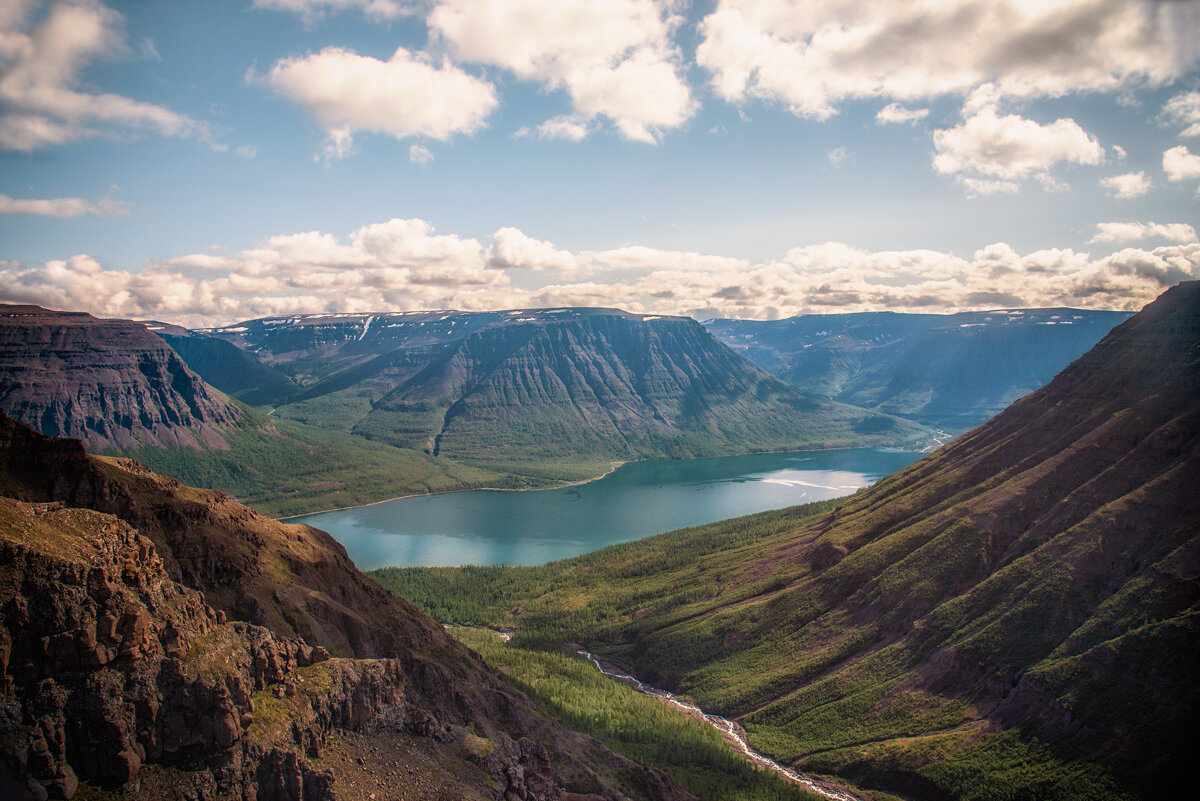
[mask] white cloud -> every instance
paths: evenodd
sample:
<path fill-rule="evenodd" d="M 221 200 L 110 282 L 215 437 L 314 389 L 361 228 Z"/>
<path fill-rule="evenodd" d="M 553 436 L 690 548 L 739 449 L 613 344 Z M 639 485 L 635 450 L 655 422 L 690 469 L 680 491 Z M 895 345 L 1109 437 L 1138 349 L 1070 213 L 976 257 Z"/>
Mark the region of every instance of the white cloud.
<path fill-rule="evenodd" d="M 1059 119 L 1047 125 L 1012 114 L 1001 115 L 995 107 L 984 102 L 974 105 L 968 102 L 966 119 L 957 127 L 934 131 L 935 156 L 933 164 L 936 171 L 945 175 L 954 175 L 968 188 L 984 194 L 989 193 L 981 187 L 992 187 L 993 191 L 1014 191 L 1014 184 L 1028 178 L 1038 179 L 1048 190 L 1058 191 L 1066 187 L 1050 175 L 1050 170 L 1062 163 L 1097 165 L 1104 162 L 1104 151 L 1097 140 L 1090 136 L 1072 119 Z"/>
<path fill-rule="evenodd" d="M 1113 197 L 1120 199 L 1139 197 L 1146 194 L 1151 187 L 1151 183 L 1142 170 L 1134 173 L 1129 173 L 1103 178 L 1099 182 L 1101 186 L 1108 190 Z"/>
<path fill-rule="evenodd" d="M 593 127 L 590 119 L 586 115 L 574 114 L 558 116 L 545 121 L 534 128 L 523 127 L 516 132 L 516 136 L 523 137 L 535 134 L 539 139 L 548 140 L 563 140 L 575 142 L 583 141 L 591 132 Z"/>
<path fill-rule="evenodd" d="M 551 243 L 531 238 L 518 229 L 511 227 L 500 228 L 494 235 L 493 242 L 487 252 L 487 264 L 494 269 L 514 269 L 574 271 L 579 265 L 579 260 L 569 252 L 557 249 Z"/>
<path fill-rule="evenodd" d="M 1176 125 L 1186 126 L 1180 135 L 1187 137 L 1193 137 L 1200 136 L 1200 91 L 1191 91 L 1176 96 L 1169 100 L 1164 107 L 1162 117 L 1165 122 Z"/>
<path fill-rule="evenodd" d="M 257 145 L 240 145 L 235 148 L 234 153 L 240 158 L 251 159 L 257 157 L 260 149 Z"/>
<path fill-rule="evenodd" d="M 104 266 L 85 254 L 32 266 L 0 261 L 0 300 L 31 303 L 110 316 L 164 319 L 192 326 L 219 324 L 260 316 L 309 312 L 401 310 L 428 308 L 490 309 L 581 304 L 611 306 L 652 313 L 768 319 L 798 314 L 885 310 L 935 312 L 1006 307 L 1138 308 L 1177 281 L 1200 278 L 1200 247 L 1190 226 L 1148 223 L 1108 224 L 1097 228 L 1111 242 L 1131 241 L 1131 232 L 1179 241 L 1155 249 L 1126 248 L 1100 259 L 1071 249 L 1050 249 L 1021 254 L 1006 243 L 994 243 L 967 256 L 931 250 L 870 251 L 834 241 L 794 248 L 778 259 L 757 262 L 715 255 L 629 245 L 607 250 L 572 252 L 508 226 L 497 231 L 486 247 L 475 239 L 437 234 L 426 221 L 397 219 L 362 227 L 345 237 L 314 231 L 271 237 L 253 249 L 188 255 L 127 269 Z M 516 282 L 509 274 L 512 270 L 529 271 Z"/>
<path fill-rule="evenodd" d="M 827 154 L 827 159 L 830 165 L 836 169 L 841 167 L 841 165 L 851 158 L 850 150 L 843 146 L 831 149 Z"/>
<path fill-rule="evenodd" d="M 381 20 L 392 20 L 415 13 L 418 3 L 399 0 L 254 0 L 253 4 L 255 8 L 296 13 L 309 25 L 315 24 L 327 14 L 351 10 L 358 10 L 370 18 Z"/>
<path fill-rule="evenodd" d="M 894 102 L 880 109 L 875 118 L 878 124 L 901 124 L 914 123 L 926 117 L 929 113 L 928 108 L 912 109 L 906 108 Z"/>
<path fill-rule="evenodd" d="M 624 138 L 653 144 L 667 131 L 683 125 L 698 108 L 684 79 L 681 55 L 671 36 L 683 20 L 672 12 L 673 4 L 639 0 L 611 0 L 604 2 L 573 0 L 439 0 L 427 20 L 438 41 L 460 60 L 498 66 L 513 72 L 519 79 L 535 81 L 548 89 L 566 91 L 572 103 L 573 112 L 542 124 L 537 131 L 544 138 L 582 139 L 591 129 L 589 120 L 606 117 Z"/>
<path fill-rule="evenodd" d="M 498 103 L 493 86 L 449 64 L 435 66 L 420 55 L 414 55 L 400 47 L 387 62 L 340 48 L 330 47 L 303 57 L 282 59 L 272 67 L 265 80 L 281 94 L 308 109 L 327 136 L 323 149 L 327 158 L 341 158 L 353 152 L 353 134 L 358 131 L 385 134 L 399 139 L 420 136 L 440 141 L 479 130 Z"/>
<path fill-rule="evenodd" d="M 1189 243 L 1197 241 L 1196 231 L 1192 225 L 1183 223 L 1162 224 L 1153 222 L 1143 223 L 1130 222 L 1132 223 L 1098 223 L 1096 235 L 1089 241 L 1093 243 L 1104 242 L 1127 242 L 1150 238 L 1157 238 L 1180 243 Z"/>
<path fill-rule="evenodd" d="M 51 4 L 48 12 L 33 25 L 34 11 L 43 4 L 35 2 L 8 2 L 0 18 L 0 148 L 27 151 L 96 136 L 125 136 L 147 130 L 170 136 L 206 135 L 205 127 L 188 117 L 163 107 L 111 93 L 92 94 L 77 89 L 90 62 L 126 52 L 121 15 L 96 0 L 70 0 Z"/>
<path fill-rule="evenodd" d="M 409 159 L 411 163 L 423 166 L 434 160 L 434 154 L 426 147 L 417 143 L 413 143 L 409 149 Z"/>
<path fill-rule="evenodd" d="M 1192 154 L 1186 146 L 1176 146 L 1164 152 L 1163 159 L 1163 169 L 1167 176 L 1169 181 L 1176 182 L 1192 179 L 1200 178 L 1200 155 Z"/>
<path fill-rule="evenodd" d="M 85 215 L 91 215 L 105 217 L 122 216 L 130 213 L 130 206 L 126 203 L 115 201 L 108 198 L 92 201 L 80 198 L 30 199 L 11 197 L 5 194 L 0 194 L 0 214 L 16 214 L 50 216 L 60 218 L 67 218 Z"/>
<path fill-rule="evenodd" d="M 966 94 L 984 83 L 995 84 L 1000 96 L 1022 98 L 1058 96 L 1077 91 L 1113 91 L 1129 86 L 1162 85 L 1186 73 L 1197 60 L 1198 19 L 1186 3 L 1148 3 L 1113 0 L 1063 0 L 1040 2 L 1021 0 L 946 0 L 936 3 L 842 0 L 797 4 L 788 0 L 722 0 L 700 25 L 703 40 L 697 49 L 697 62 L 711 73 L 713 90 L 721 97 L 735 104 L 754 99 L 777 103 L 799 116 L 822 120 L 836 114 L 839 104 L 849 99 L 879 97 L 908 102 L 952 94 Z"/>

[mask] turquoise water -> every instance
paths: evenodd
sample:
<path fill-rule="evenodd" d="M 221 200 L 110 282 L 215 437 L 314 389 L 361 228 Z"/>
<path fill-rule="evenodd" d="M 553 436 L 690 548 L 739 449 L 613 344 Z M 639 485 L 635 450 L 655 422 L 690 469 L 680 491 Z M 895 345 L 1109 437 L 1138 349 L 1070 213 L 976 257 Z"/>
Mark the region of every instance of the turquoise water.
<path fill-rule="evenodd" d="M 360 570 L 386 566 L 537 565 L 682 527 L 703 524 L 746 514 L 846 495 L 913 462 L 921 453 L 879 449 L 848 450 L 752 455 L 693 460 L 639 462 L 627 464 L 598 481 L 561 489 L 523 492 L 469 491 L 401 499 L 367 506 L 292 519 L 327 531 L 343 544 Z"/>

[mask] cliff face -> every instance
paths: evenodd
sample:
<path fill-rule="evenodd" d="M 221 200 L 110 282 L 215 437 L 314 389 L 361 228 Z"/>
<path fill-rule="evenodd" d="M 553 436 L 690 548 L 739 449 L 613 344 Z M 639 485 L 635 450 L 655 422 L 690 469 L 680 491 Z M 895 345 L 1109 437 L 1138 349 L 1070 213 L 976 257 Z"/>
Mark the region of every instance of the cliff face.
<path fill-rule="evenodd" d="M 454 788 L 460 798 L 549 800 L 575 792 L 620 799 L 613 786 L 633 787 L 640 798 L 687 798 L 668 781 L 545 718 L 432 621 L 357 572 L 335 541 L 313 528 L 275 523 L 217 493 L 189 488 L 125 460 L 91 458 L 76 441 L 49 439 L 0 416 L 0 543 L 0 666 L 5 677 L 0 703 L 0 771 L 13 798 L 70 797 L 76 778 L 138 798 L 247 799 L 325 799 L 361 797 L 350 785 L 379 787 L 379 798 L 427 798 L 443 788 Z"/>
<path fill-rule="evenodd" d="M 448 347 L 419 372 L 378 401 L 354 429 L 357 433 L 410 447 L 422 447 L 450 457 L 488 461 L 587 458 L 616 459 L 713 455 L 746 451 L 828 446 L 853 441 L 915 444 L 922 430 L 903 421 L 805 396 L 758 369 L 712 339 L 696 321 L 683 318 L 643 318 L 614 314 L 594 314 L 563 319 L 520 318 L 477 332 Z"/>
<path fill-rule="evenodd" d="M 207 386 L 161 339 L 150 333 L 142 323 L 98 319 L 84 313 L 56 312 L 33 306 L 0 306 L 0 409 L 50 435 L 81 438 L 90 448 L 123 450 L 155 445 L 228 448 L 219 428 L 239 420 L 239 410 Z"/>

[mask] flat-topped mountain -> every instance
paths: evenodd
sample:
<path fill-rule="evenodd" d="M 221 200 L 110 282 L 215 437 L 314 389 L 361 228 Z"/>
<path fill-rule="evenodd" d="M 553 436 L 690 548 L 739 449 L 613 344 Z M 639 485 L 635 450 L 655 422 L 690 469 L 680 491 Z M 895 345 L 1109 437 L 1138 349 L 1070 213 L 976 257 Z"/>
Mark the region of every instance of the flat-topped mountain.
<path fill-rule="evenodd" d="M 715 455 L 750 451 L 879 444 L 915 446 L 929 441 L 929 432 L 896 418 L 807 396 L 749 363 L 716 341 L 691 318 L 638 315 L 610 309 L 552 309 L 480 313 L 425 312 L 382 315 L 318 315 L 260 320 L 203 332 L 238 344 L 269 366 L 292 377 L 298 387 L 273 413 L 315 425 L 343 428 L 369 438 L 456 459 L 508 468 L 522 461 L 587 464 L 586 472 L 607 461 L 641 458 Z"/>
<path fill-rule="evenodd" d="M 763 368 L 803 390 L 851 404 L 882 411 L 952 431 L 963 431 L 995 415 L 1015 400 L 1049 382 L 1061 369 L 1085 352 L 1131 313 L 1054 308 L 967 312 L 949 315 L 884 313 L 801 316 L 778 321 L 712 320 L 704 324 L 717 338 Z"/>
<path fill-rule="evenodd" d="M 1043 799 L 1161 797 L 1188 782 L 1200 697 L 1194 674 L 1200 653 L 1200 281 L 1171 288 L 1041 388 L 950 444 L 827 511 L 783 510 L 625 545 L 545 568 L 435 571 L 412 585 L 428 597 L 455 591 L 460 610 L 466 598 L 484 599 L 474 614 L 491 625 L 516 625 L 518 640 L 579 642 L 652 682 L 688 693 L 707 709 L 736 718 L 757 748 L 801 769 L 834 773 L 868 787 L 916 799 Z"/>
<path fill-rule="evenodd" d="M 35 306 L 0 306 L 0 409 L 48 434 L 79 438 L 95 449 L 132 449 L 151 446 L 229 447 L 220 429 L 240 420 L 240 410 L 205 384 L 163 340 L 149 332 L 143 323 L 119 320 L 101 320 L 85 313 L 51 311 Z"/>
<path fill-rule="evenodd" d="M 133 799 L 237 799 L 331 801 L 337 798 L 517 798 L 535 801 L 596 798 L 683 801 L 692 799 L 663 774 L 629 761 L 545 716 L 430 619 L 356 571 L 341 547 L 321 530 L 271 521 L 213 491 L 190 488 L 126 459 L 90 457 L 77 440 L 48 439 L 0 414 L 0 674 L 0 793 L 6 798 L 71 798 L 80 782 Z"/>

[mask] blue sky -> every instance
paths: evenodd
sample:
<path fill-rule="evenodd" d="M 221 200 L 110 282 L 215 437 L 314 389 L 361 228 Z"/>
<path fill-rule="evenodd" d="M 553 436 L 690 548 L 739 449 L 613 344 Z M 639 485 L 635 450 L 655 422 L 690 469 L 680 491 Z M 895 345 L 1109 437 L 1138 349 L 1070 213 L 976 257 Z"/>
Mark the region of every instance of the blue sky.
<path fill-rule="evenodd" d="M 635 0 L 247 0 L 196 3 L 0 0 L 0 300 L 199 325 L 293 312 L 609 305 L 653 313 L 770 318 L 800 313 L 875 310 L 940 311 L 1007 306 L 1138 308 L 1171 283 L 1200 276 L 1197 211 L 1200 201 L 1200 2 L 935 0 L 916 2 L 740 0 L 694 3 Z"/>

